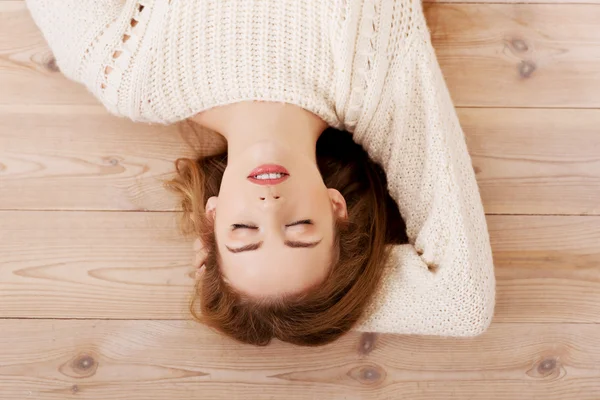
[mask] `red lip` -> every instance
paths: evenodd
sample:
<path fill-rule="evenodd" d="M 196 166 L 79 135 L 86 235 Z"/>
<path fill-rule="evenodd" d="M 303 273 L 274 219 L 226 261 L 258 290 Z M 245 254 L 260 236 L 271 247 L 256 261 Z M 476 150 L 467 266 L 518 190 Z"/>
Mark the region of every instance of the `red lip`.
<path fill-rule="evenodd" d="M 258 167 L 251 171 L 247 179 L 253 183 L 260 185 L 275 185 L 281 183 L 289 178 L 289 173 L 287 169 L 282 166 L 273 164 L 266 164 Z M 254 178 L 255 176 L 268 173 L 276 173 L 284 175 L 280 178 L 274 179 L 258 179 Z"/>

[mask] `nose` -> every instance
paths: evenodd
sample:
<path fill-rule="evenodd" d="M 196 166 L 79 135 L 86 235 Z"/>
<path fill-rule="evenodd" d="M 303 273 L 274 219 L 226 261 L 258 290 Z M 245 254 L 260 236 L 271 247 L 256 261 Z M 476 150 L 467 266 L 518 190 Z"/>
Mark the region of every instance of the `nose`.
<path fill-rule="evenodd" d="M 259 197 L 262 202 L 278 201 L 282 198 L 281 197 L 277 191 L 272 187 L 270 187 L 268 193 L 263 194 Z"/>
<path fill-rule="evenodd" d="M 275 201 L 280 199 L 280 196 L 275 194 L 267 194 L 269 195 L 259 197 L 261 201 L 266 201 L 273 200 Z"/>

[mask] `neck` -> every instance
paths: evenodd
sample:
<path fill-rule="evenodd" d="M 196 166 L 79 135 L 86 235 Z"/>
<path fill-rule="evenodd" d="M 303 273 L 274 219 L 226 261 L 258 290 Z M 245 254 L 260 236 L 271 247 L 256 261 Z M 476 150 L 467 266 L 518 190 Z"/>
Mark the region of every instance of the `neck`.
<path fill-rule="evenodd" d="M 230 105 L 227 110 L 220 110 L 227 114 L 221 114 L 219 131 L 228 141 L 228 157 L 232 159 L 249 147 L 260 142 L 274 141 L 284 143 L 299 153 L 303 153 L 316 161 L 316 142 L 327 126 L 325 122 L 315 115 L 299 107 L 287 104 L 268 102 L 246 102 Z"/>

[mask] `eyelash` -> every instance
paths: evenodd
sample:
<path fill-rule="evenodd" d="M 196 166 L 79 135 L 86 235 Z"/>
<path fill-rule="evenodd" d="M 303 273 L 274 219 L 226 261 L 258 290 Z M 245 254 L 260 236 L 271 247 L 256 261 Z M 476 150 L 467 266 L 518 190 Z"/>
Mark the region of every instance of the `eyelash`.
<path fill-rule="evenodd" d="M 289 227 L 299 225 L 311 225 L 313 224 L 312 220 L 306 219 L 308 220 L 303 220 L 297 221 L 291 224 L 286 225 L 286 227 Z"/>
<path fill-rule="evenodd" d="M 258 227 L 250 225 L 244 224 L 233 224 L 232 226 L 232 230 L 243 229 L 247 229 L 256 230 L 259 228 Z M 312 220 L 306 219 L 308 220 L 303 220 L 297 221 L 291 224 L 286 225 L 286 227 L 290 227 L 298 225 L 311 225 L 313 224 Z"/>
<path fill-rule="evenodd" d="M 258 227 L 244 224 L 233 224 L 232 226 L 232 230 L 243 229 L 250 229 L 254 230 L 258 229 Z"/>

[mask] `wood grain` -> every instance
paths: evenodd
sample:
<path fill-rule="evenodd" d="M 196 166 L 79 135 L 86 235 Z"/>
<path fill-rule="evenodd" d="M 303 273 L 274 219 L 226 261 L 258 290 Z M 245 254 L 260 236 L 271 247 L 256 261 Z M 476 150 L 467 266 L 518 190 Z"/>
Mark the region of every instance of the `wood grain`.
<path fill-rule="evenodd" d="M 488 222 L 496 270 L 497 286 L 496 321 L 509 322 L 599 322 L 600 284 L 600 217 L 526 216 L 489 216 Z"/>
<path fill-rule="evenodd" d="M 600 137 L 599 133 L 600 119 L 600 110 L 496 109 L 466 109 L 458 109 L 460 121 L 464 129 L 486 212 L 493 214 L 561 214 L 600 215 Z"/>
<path fill-rule="evenodd" d="M 32 398 L 41 400 L 79 398 L 108 400 L 124 398 L 146 400 L 171 398 L 182 399 L 204 398 L 253 399 L 390 399 L 439 400 L 472 398 L 506 400 L 537 398 L 560 400 L 567 398 L 595 400 L 600 389 L 600 348 L 596 339 L 600 333 L 600 327 L 563 324 L 521 325 L 506 324 L 494 326 L 482 337 L 472 340 L 455 340 L 351 333 L 333 345 L 313 350 L 276 343 L 262 349 L 233 343 L 196 324 L 170 321 L 16 321 L 0 320 L 0 387 L 0 399 Z"/>
<path fill-rule="evenodd" d="M 87 212 L 5 212 L 0 212 L 0 298 L 0 318 L 108 318 L 131 319 L 189 319 L 187 307 L 192 290 L 191 245 L 177 233 L 176 213 Z M 489 216 L 489 223 L 498 281 L 496 322 L 600 322 L 600 217 L 583 217 Z"/>
<path fill-rule="evenodd" d="M 0 255 L 0 317 L 109 318 L 187 318 L 187 300 L 192 291 L 191 244 L 180 236 L 176 227 L 178 214 L 172 213 L 55 212 L 54 212 L 0 212 Z"/>
<path fill-rule="evenodd" d="M 457 106 L 532 107 L 600 107 L 600 74 L 600 30 L 596 29 L 600 21 L 600 16 L 593 4 L 437 4 L 426 4 L 426 14 L 443 71 Z M 58 71 L 44 40 L 30 17 L 23 2 L 5 1 L 0 4 L 0 104 L 97 104 L 92 96 L 82 87 L 66 80 Z"/>
<path fill-rule="evenodd" d="M 165 190 L 163 182 L 174 175 L 174 160 L 180 157 L 192 157 L 198 154 L 206 154 L 223 147 L 218 135 L 208 134 L 195 124 L 186 122 L 168 127 L 158 125 L 138 124 L 111 116 L 101 106 L 37 106 L 33 107 L 17 106 L 0 106 L 0 186 L 2 190 L 0 209 L 159 210 L 177 209 L 177 199 Z"/>
<path fill-rule="evenodd" d="M 540 4 L 430 4 L 426 7 L 426 15 L 439 61 L 456 105 L 461 106 L 592 108 L 600 106 L 600 98 L 597 94 L 600 88 L 600 30 L 596 29 L 600 21 L 600 14 L 596 5 Z"/>
<path fill-rule="evenodd" d="M 496 318 L 487 334 L 473 340 L 394 336 L 352 332 L 331 346 L 315 349 L 298 348 L 277 342 L 264 349 L 236 344 L 189 320 L 187 305 L 192 292 L 191 243 L 176 230 L 177 200 L 162 188 L 162 181 L 173 172 L 173 159 L 222 149 L 223 143 L 188 123 L 170 127 L 136 124 L 109 116 L 85 88 L 64 78 L 22 0 L 0 0 L 0 400 L 27 399 L 45 400 L 82 399 L 114 400 L 213 399 L 477 400 L 598 400 L 600 385 L 600 134 L 600 90 L 600 14 L 596 0 L 534 0 L 525 5 L 515 0 L 426 0 L 425 8 L 434 43 L 466 134 L 485 207 L 488 218 L 498 281 Z M 520 216 L 514 214 L 565 214 L 561 216 Z"/>
<path fill-rule="evenodd" d="M 96 100 L 83 86 L 67 80 L 59 71 L 53 56 L 40 32 L 34 23 L 23 1 L 2 1 L 0 7 L 0 105 L 11 104 L 24 104 L 28 105 L 43 104 L 97 104 Z"/>
<path fill-rule="evenodd" d="M 0 106 L 0 209 L 115 210 L 175 210 L 178 201 L 163 188 L 163 181 L 173 174 L 175 159 L 214 151 L 223 146 L 216 135 L 205 133 L 196 125 L 185 123 L 169 127 L 134 123 L 108 115 L 100 106 Z M 459 116 L 467 137 L 486 211 L 492 214 L 561 214 L 600 215 L 600 136 L 597 132 L 600 121 L 600 110 L 459 109 Z"/>

